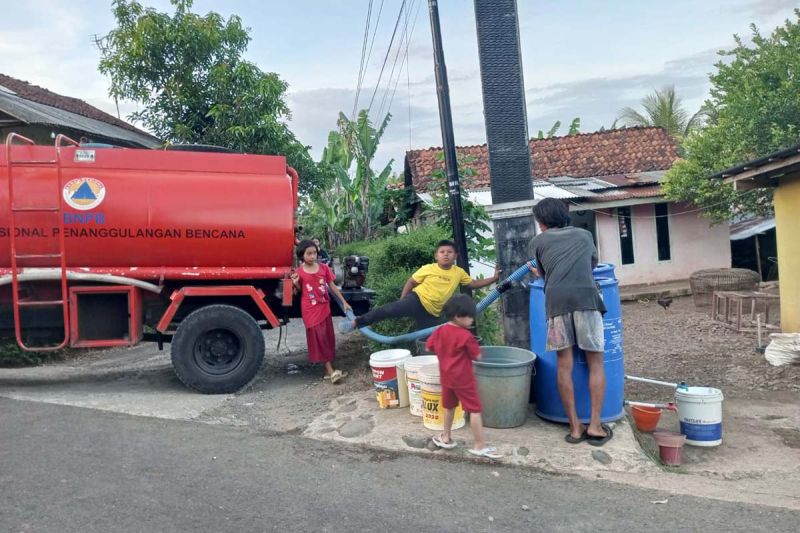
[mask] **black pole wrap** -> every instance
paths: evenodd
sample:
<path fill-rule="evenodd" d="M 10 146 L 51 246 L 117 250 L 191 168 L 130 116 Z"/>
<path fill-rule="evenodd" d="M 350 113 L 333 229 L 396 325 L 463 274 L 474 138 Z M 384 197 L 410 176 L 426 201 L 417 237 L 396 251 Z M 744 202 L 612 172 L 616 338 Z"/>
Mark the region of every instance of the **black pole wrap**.
<path fill-rule="evenodd" d="M 497 261 L 506 276 L 521 266 L 529 259 L 528 244 L 534 234 L 532 211 L 533 195 L 531 166 L 517 8 L 517 0 L 474 0 L 489 162 L 492 204 L 488 209 L 493 220 Z M 530 349 L 529 292 L 526 285 L 516 285 L 503 294 L 502 306 L 505 341 L 507 345 Z"/>

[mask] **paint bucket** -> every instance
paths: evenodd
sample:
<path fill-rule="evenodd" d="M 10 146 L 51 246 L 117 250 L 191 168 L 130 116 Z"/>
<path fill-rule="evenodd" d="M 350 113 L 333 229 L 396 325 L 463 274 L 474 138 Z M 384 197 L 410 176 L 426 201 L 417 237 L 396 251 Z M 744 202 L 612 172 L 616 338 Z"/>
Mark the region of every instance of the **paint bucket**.
<path fill-rule="evenodd" d="M 407 382 L 404 360 L 397 364 L 398 393 L 398 398 L 399 402 L 398 407 L 401 408 L 409 407 L 409 402 Z"/>
<path fill-rule="evenodd" d="M 687 438 L 686 443 L 690 445 L 707 447 L 718 446 L 722 441 L 722 408 L 723 394 L 719 389 L 707 387 L 689 387 L 685 389 L 677 388 L 675 395 L 679 416 L 680 430 Z"/>
<path fill-rule="evenodd" d="M 421 384 L 418 378 L 418 372 L 421 367 L 433 364 L 438 364 L 438 358 L 433 354 L 428 356 L 419 356 L 410 358 L 404 362 L 404 366 L 406 375 L 409 403 L 409 408 L 411 415 L 423 417 L 422 402 L 422 389 Z"/>
<path fill-rule="evenodd" d="M 372 371 L 375 390 L 379 407 L 383 409 L 388 408 L 395 408 L 399 407 L 399 386 L 397 374 L 397 365 L 403 361 L 410 357 L 410 351 L 405 349 L 391 349 L 376 352 L 371 355 L 369 360 Z"/>
<path fill-rule="evenodd" d="M 444 408 L 441 402 L 441 391 L 439 366 L 436 364 L 422 367 L 418 372 L 418 377 L 421 383 L 422 387 L 423 425 L 428 429 L 439 431 L 444 430 Z M 465 418 L 460 403 L 456 406 L 453 420 L 452 429 L 459 429 L 465 425 Z"/>
<path fill-rule="evenodd" d="M 686 435 L 671 432 L 661 431 L 657 431 L 653 434 L 659 449 L 659 455 L 661 460 L 665 465 L 674 466 L 679 466 L 682 462 L 682 451 L 684 443 L 686 440 Z"/>
<path fill-rule="evenodd" d="M 653 432 L 656 428 L 661 414 L 661 410 L 662 409 L 636 405 L 631 406 L 631 413 L 634 419 L 637 428 L 643 432 Z"/>

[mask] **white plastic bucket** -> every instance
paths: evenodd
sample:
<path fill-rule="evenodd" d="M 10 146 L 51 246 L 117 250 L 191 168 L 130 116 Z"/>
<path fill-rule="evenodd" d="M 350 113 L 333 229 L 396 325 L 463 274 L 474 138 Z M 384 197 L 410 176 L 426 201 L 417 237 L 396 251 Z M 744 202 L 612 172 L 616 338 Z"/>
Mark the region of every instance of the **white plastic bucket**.
<path fill-rule="evenodd" d="M 707 447 L 718 446 L 722 441 L 722 408 L 723 394 L 719 389 L 707 387 L 688 387 L 688 389 L 677 389 L 675 396 L 678 410 L 681 433 L 687 436 L 686 444 Z"/>
<path fill-rule="evenodd" d="M 408 407 L 409 405 L 408 391 L 406 374 L 404 365 L 404 361 L 397 364 L 398 394 L 399 402 L 398 407 L 401 408 Z"/>
<path fill-rule="evenodd" d="M 441 395 L 440 373 L 438 364 L 424 366 L 418 370 L 418 376 L 422 389 L 423 425 L 428 429 L 439 431 L 444 430 L 444 408 L 441 402 Z M 452 429 L 459 429 L 465 425 L 465 418 L 460 403 L 456 406 L 453 420 Z"/>
<path fill-rule="evenodd" d="M 428 356 L 418 356 L 407 359 L 404 363 L 407 383 L 409 403 L 409 410 L 412 415 L 421 417 L 423 416 L 422 405 L 422 393 L 421 384 L 418 378 L 418 373 L 420 368 L 427 365 L 438 364 L 438 358 L 433 354 Z"/>
<path fill-rule="evenodd" d="M 397 365 L 410 357 L 410 351 L 405 349 L 391 349 L 376 352 L 371 355 L 369 360 L 373 375 L 373 382 L 379 407 L 383 409 L 400 407 L 400 403 L 399 384 L 397 372 Z"/>

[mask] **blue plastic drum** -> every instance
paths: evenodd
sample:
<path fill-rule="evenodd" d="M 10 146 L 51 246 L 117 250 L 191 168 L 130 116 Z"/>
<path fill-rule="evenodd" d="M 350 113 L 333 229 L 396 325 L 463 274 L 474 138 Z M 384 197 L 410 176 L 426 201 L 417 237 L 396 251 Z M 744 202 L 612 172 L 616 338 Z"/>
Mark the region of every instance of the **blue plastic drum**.
<path fill-rule="evenodd" d="M 557 352 L 546 351 L 546 317 L 543 279 L 538 279 L 530 284 L 530 311 L 531 349 L 537 356 L 534 383 L 534 394 L 536 406 L 536 414 L 547 420 L 564 423 L 568 422 L 557 387 Z M 604 422 L 619 420 L 624 414 L 623 404 L 624 398 L 624 371 L 622 317 L 618 283 L 616 279 L 600 277 L 595 270 L 595 278 L 600 287 L 607 311 L 604 317 L 605 348 L 604 355 L 604 365 L 606 376 L 606 391 L 600 419 Z M 574 358 L 573 377 L 577 415 L 583 424 L 589 422 L 591 411 L 591 404 L 588 384 L 589 374 L 584 352 L 574 346 Z"/>
<path fill-rule="evenodd" d="M 605 278 L 616 279 L 615 272 L 615 265 L 608 263 L 599 263 L 593 270 L 593 276 L 596 278 Z"/>

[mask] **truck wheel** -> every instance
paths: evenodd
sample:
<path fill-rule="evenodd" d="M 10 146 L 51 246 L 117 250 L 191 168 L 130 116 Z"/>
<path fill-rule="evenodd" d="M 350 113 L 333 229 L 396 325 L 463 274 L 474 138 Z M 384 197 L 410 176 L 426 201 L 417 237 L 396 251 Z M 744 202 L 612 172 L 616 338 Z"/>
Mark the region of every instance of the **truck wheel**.
<path fill-rule="evenodd" d="M 183 384 L 204 394 L 222 394 L 236 392 L 249 383 L 260 370 L 265 354 L 265 344 L 263 335 L 257 323 L 249 314 L 237 307 L 229 305 L 209 305 L 193 312 L 181 322 L 172 340 L 171 347 L 171 359 L 176 375 Z"/>

